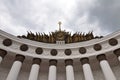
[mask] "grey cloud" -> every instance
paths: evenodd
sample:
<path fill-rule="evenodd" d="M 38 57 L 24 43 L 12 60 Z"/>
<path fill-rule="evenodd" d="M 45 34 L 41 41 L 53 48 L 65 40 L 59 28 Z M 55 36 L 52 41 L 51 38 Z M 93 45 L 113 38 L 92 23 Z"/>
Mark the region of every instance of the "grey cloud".
<path fill-rule="evenodd" d="M 51 24 L 57 24 L 55 23 L 57 18 L 59 18 L 59 16 L 63 15 L 63 14 L 62 10 L 57 7 L 59 6 L 53 6 L 51 3 L 53 2 L 49 3 L 42 3 L 42 1 L 39 1 L 37 0 L 39 4 L 39 6 L 34 8 L 32 1 L 33 0 L 24 0 L 26 1 L 18 0 L 13 0 L 11 1 L 6 0 L 0 1 L 8 10 L 8 11 L 7 15 L 8 14 L 12 17 L 12 21 L 11 21 L 14 26 L 20 25 L 24 27 L 27 27 L 28 29 L 35 30 L 41 32 L 47 31 L 46 28 L 48 29 L 49 27 L 51 30 Z"/>
<path fill-rule="evenodd" d="M 96 27 L 94 28 L 99 28 L 100 34 L 102 35 L 106 35 L 106 33 L 109 34 L 120 29 L 120 0 L 90 0 L 93 2 L 87 5 L 88 4 L 83 4 L 86 6 L 81 6 L 81 3 L 78 1 L 76 5 L 77 6 L 74 12 L 74 15 L 73 15 L 71 20 L 68 20 L 68 23 L 65 25 L 71 26 L 68 28 L 70 28 L 74 31 L 79 31 L 77 30 L 84 32 L 86 28 L 87 32 L 92 30 L 92 28 L 89 27 L 89 23 L 90 24 L 95 24 L 97 21 L 98 25 L 92 25 Z M 79 19 L 80 19 L 85 15 L 87 16 L 87 20 L 86 22 L 82 21 L 80 23 Z M 96 30 L 94 29 L 93 28 L 93 32 L 98 33 Z M 85 23 L 85 26 L 82 27 L 82 25 L 84 25 Z M 75 23 L 78 22 L 78 24 Z M 88 24 L 88 26 L 86 25 L 87 24 Z M 80 29 L 83 28 L 85 29 Z"/>
<path fill-rule="evenodd" d="M 102 32 L 100 33 L 112 32 L 118 29 L 119 29 L 120 23 L 120 14 L 119 16 L 120 10 L 120 1 L 118 0 L 83 0 L 82 4 L 80 1 L 82 0 L 76 0 L 74 6 L 73 4 L 71 8 L 70 6 L 70 10 L 67 10 L 66 5 L 63 5 L 59 2 L 53 3 L 54 1 L 55 0 L 51 0 L 52 2 L 47 1 L 37 0 L 36 1 L 36 3 L 31 2 L 33 1 L 35 2 L 34 0 L 11 0 L 1 0 L 0 3 L 4 5 L 6 8 L 8 12 L 5 12 L 5 14 L 9 14 L 11 18 L 11 23 L 15 28 L 15 26 L 26 27 L 26 29 L 35 31 L 40 32 L 47 32 L 57 29 L 56 26 L 57 22 L 62 19 L 63 21 L 64 28 L 67 29 L 74 31 L 72 32 L 80 31 L 84 32 L 88 32 L 92 30 L 97 33 L 97 31 Z M 96 22 L 97 20 L 98 24 L 96 27 L 92 28 L 88 25 L 92 23 L 94 27 L 95 26 L 94 23 Z M 82 20 L 83 16 L 86 16 L 86 21 Z M 94 28 L 98 28 L 97 30 Z M 98 30 L 99 29 L 101 30 Z"/>
<path fill-rule="evenodd" d="M 12 17 L 12 20 L 13 24 L 18 25 L 20 25 L 24 27 L 27 26 L 28 28 L 35 29 L 35 27 L 38 27 L 40 25 L 35 24 L 33 20 L 31 18 L 30 20 L 30 15 L 28 19 L 28 16 L 30 14 L 27 14 L 31 12 L 28 10 L 27 11 L 28 5 L 30 8 L 30 6 L 28 3 L 27 5 L 25 1 L 17 0 L 7 1 L 9 0 L 4 0 L 2 1 L 5 6 L 6 6 L 8 10 L 8 14 Z"/>
<path fill-rule="evenodd" d="M 95 23 L 93 22 L 98 21 L 99 23 L 99 25 L 102 31 L 105 32 L 103 31 L 111 32 L 115 31 L 119 29 L 120 29 L 120 0 L 96 0 L 95 5 L 94 3 L 94 7 L 92 7 L 89 11 L 89 22 L 91 23 Z"/>
<path fill-rule="evenodd" d="M 93 1 L 93 0 L 90 1 L 93 3 L 89 3 L 89 0 L 87 4 L 86 1 L 88 0 L 83 1 L 85 0 L 82 1 L 82 4 L 80 0 L 76 0 L 76 5 L 72 13 L 74 13 L 70 16 L 72 16 L 72 18 L 68 20 L 69 21 L 65 24 L 70 27 L 66 27 L 69 28 L 73 30 L 73 32 L 79 31 L 84 32 L 88 32 L 93 30 L 91 29 L 90 31 L 90 27 L 89 29 L 87 25 L 91 24 L 90 23 L 89 24 L 86 18 L 86 20 L 82 20 L 82 19 L 85 15 L 87 19 L 89 11 L 89 9 L 93 6 L 90 6 L 94 4 Z"/>

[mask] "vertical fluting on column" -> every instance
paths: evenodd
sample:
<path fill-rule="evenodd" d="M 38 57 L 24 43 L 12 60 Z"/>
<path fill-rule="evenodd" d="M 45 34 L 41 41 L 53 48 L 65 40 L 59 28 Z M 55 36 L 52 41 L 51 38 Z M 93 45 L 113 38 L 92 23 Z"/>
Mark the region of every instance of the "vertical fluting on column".
<path fill-rule="evenodd" d="M 65 60 L 66 70 L 66 80 L 74 80 L 74 75 L 73 64 L 73 60 L 71 59 L 67 59 L 69 60 Z"/>
<path fill-rule="evenodd" d="M 2 49 L 0 49 L 0 63 L 1 63 L 7 53 L 8 52 Z"/>
<path fill-rule="evenodd" d="M 120 60 L 120 47 L 118 50 L 117 48 L 114 52 L 114 53 L 118 58 L 119 62 Z"/>
<path fill-rule="evenodd" d="M 56 80 L 57 76 L 56 78 L 57 74 L 57 67 L 56 69 L 57 64 L 57 60 L 50 60 L 49 63 L 49 69 L 48 80 Z"/>
<path fill-rule="evenodd" d="M 15 58 L 15 60 L 11 68 L 10 72 L 9 72 L 7 77 L 6 80 L 17 80 L 21 67 L 23 62 L 25 58 L 25 56 L 17 54 Z"/>
<path fill-rule="evenodd" d="M 84 58 L 80 59 L 83 69 L 83 73 L 84 73 L 85 80 L 94 80 L 94 79 L 91 68 L 89 64 L 89 59 L 87 58 Z"/>
<path fill-rule="evenodd" d="M 38 76 L 40 67 L 41 59 L 37 58 L 35 58 L 34 57 L 33 62 L 30 73 L 29 78 L 29 80 L 38 80 Z"/>
<path fill-rule="evenodd" d="M 103 54 L 99 55 L 97 57 L 98 61 L 99 59 L 100 65 L 100 66 L 104 75 L 106 80 L 116 80 L 116 78 L 111 68 L 110 67 L 110 66 L 107 60 L 105 55 Z"/>

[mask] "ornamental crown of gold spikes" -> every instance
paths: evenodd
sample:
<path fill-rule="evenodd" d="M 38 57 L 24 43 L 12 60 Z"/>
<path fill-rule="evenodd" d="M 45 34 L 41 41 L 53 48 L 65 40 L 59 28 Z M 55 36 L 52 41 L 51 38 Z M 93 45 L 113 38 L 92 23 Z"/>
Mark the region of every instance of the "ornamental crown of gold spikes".
<path fill-rule="evenodd" d="M 61 30 L 61 26 L 62 22 L 60 20 L 58 23 L 59 28 L 60 29 L 53 32 L 48 33 L 50 34 L 35 32 L 37 33 L 30 32 L 32 31 L 28 32 L 27 31 L 27 35 L 18 36 L 16 37 L 23 38 L 24 38 L 36 41 L 46 43 L 56 43 L 56 41 L 65 41 L 66 44 L 71 43 L 79 42 L 91 40 L 92 39 L 101 38 L 104 36 L 94 36 L 92 31 L 88 33 L 76 32 L 72 34 L 70 33 L 72 32 L 66 32 L 65 30 Z"/>

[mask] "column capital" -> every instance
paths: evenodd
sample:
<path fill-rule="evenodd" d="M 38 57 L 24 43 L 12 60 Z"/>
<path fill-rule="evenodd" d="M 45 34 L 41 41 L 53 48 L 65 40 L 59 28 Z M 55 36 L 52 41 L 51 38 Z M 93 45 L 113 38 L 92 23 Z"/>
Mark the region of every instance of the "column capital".
<path fill-rule="evenodd" d="M 113 51 L 116 56 L 119 57 L 120 55 L 120 48 L 117 49 Z"/>
<path fill-rule="evenodd" d="M 98 61 L 107 60 L 105 54 L 101 54 L 97 56 Z"/>
<path fill-rule="evenodd" d="M 88 63 L 89 65 L 89 58 L 85 57 L 86 58 L 81 58 L 80 60 L 82 65 L 87 64 Z"/>
<path fill-rule="evenodd" d="M 49 61 L 49 65 L 53 65 L 57 66 L 57 60 L 52 59 L 52 60 Z"/>
<path fill-rule="evenodd" d="M 18 54 L 17 54 L 15 58 L 15 61 L 19 61 L 23 63 L 23 62 L 25 58 L 25 56 Z"/>
<path fill-rule="evenodd" d="M 0 55 L 3 59 L 7 53 L 8 52 L 2 49 L 0 49 Z"/>
<path fill-rule="evenodd" d="M 73 65 L 73 60 L 71 59 L 67 59 L 66 61 L 65 59 L 65 63 L 66 67 L 68 65 Z"/>
<path fill-rule="evenodd" d="M 39 58 L 35 58 L 34 57 L 33 62 L 32 64 L 36 64 L 40 65 L 41 61 L 41 59 Z"/>

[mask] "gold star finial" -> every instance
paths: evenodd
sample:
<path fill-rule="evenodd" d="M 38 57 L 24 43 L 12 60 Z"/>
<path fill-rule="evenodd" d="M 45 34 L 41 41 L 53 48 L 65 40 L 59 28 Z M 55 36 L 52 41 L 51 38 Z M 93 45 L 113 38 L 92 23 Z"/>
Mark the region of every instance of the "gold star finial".
<path fill-rule="evenodd" d="M 61 21 L 58 22 L 59 26 L 59 31 L 61 31 L 61 23 L 62 25 Z"/>

